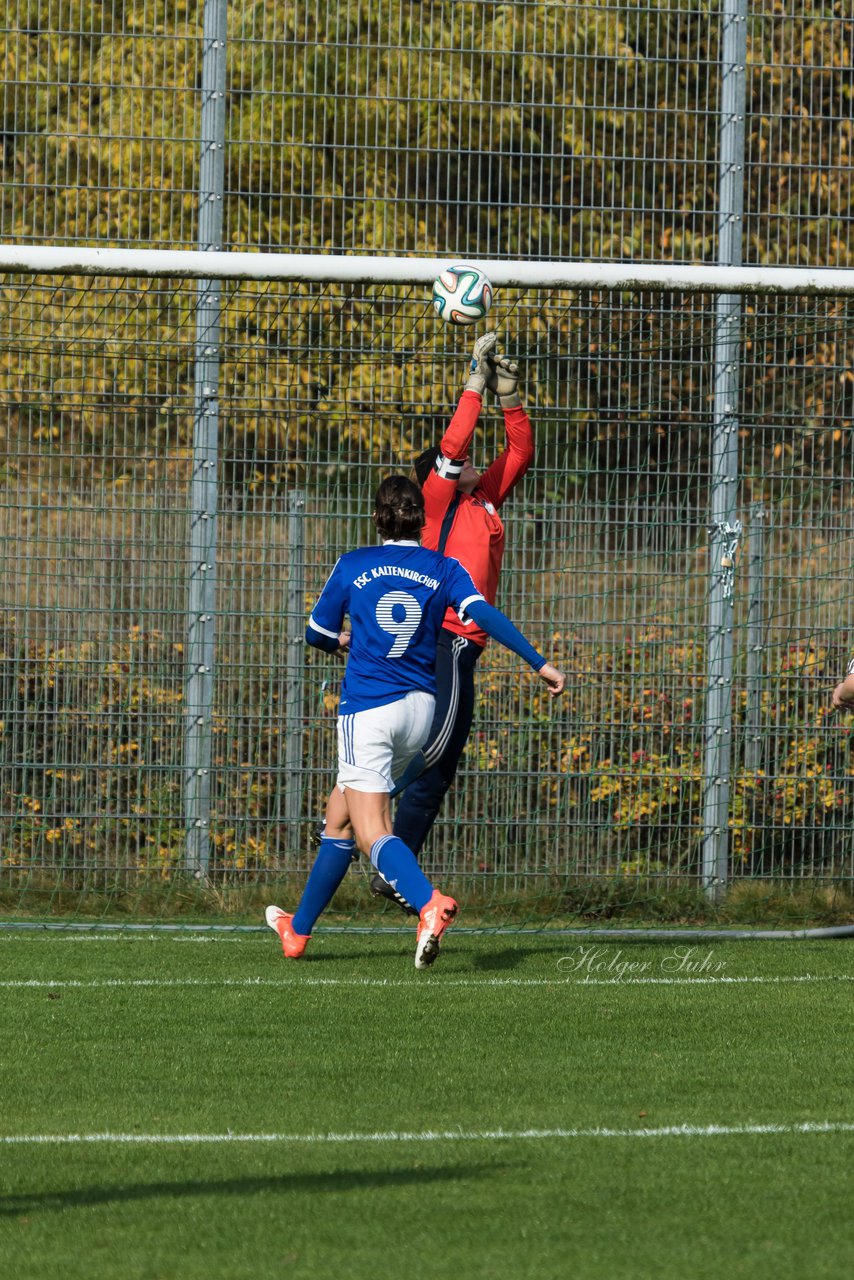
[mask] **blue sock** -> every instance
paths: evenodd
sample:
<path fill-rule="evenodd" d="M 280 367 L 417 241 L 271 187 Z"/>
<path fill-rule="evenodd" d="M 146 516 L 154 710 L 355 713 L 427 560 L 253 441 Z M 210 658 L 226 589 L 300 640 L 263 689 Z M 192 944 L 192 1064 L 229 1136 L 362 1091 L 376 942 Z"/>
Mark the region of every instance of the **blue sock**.
<path fill-rule="evenodd" d="M 433 886 L 422 872 L 412 851 L 400 838 L 393 835 L 386 835 L 381 837 L 373 844 L 370 853 L 372 863 L 380 873 L 413 907 L 420 912 L 433 894 Z"/>
<path fill-rule="evenodd" d="M 351 839 L 333 839 L 324 835 L 321 839 L 320 847 L 310 873 L 298 907 L 293 917 L 292 928 L 301 935 L 310 935 L 318 917 L 329 904 L 348 870 L 356 843 Z"/>

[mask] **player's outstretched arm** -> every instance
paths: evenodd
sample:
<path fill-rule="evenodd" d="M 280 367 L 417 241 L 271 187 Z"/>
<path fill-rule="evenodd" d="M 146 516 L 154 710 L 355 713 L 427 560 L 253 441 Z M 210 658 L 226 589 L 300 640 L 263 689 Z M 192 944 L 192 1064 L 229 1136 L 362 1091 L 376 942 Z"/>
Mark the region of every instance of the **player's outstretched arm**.
<path fill-rule="evenodd" d="M 479 596 L 476 600 L 469 600 L 465 605 L 465 614 L 472 619 L 493 638 L 527 662 L 547 686 L 552 697 L 559 695 L 565 687 L 566 677 L 561 671 L 548 662 L 537 652 L 526 638 L 504 614 Z"/>
<path fill-rule="evenodd" d="M 499 509 L 527 472 L 534 457 L 534 443 L 531 422 L 522 404 L 518 388 L 520 376 L 518 364 L 504 355 L 493 354 L 486 385 L 498 398 L 503 410 L 507 445 L 481 475 L 479 485 L 484 498 Z"/>
<path fill-rule="evenodd" d="M 427 523 L 424 536 L 424 544 L 429 547 L 437 545 L 439 528 L 449 505 L 457 493 L 457 486 L 480 414 L 491 352 L 497 336 L 491 330 L 476 341 L 471 359 L 468 379 L 453 416 L 440 442 L 437 456 L 431 459 L 431 471 L 421 483 L 425 499 Z M 464 394 L 472 390 L 477 398 Z"/>

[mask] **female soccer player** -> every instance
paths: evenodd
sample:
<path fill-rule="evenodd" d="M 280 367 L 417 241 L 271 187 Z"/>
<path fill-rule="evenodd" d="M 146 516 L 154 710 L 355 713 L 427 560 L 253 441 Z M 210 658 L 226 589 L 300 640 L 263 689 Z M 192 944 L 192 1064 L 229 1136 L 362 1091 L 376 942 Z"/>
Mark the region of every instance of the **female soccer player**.
<path fill-rule="evenodd" d="M 323 837 L 299 905 L 293 916 L 272 905 L 266 909 L 266 923 L 279 934 L 286 957 L 302 956 L 314 925 L 342 881 L 357 845 L 387 882 L 419 913 L 415 968 L 424 969 L 436 959 L 442 934 L 458 913 L 456 901 L 435 888 L 422 872 L 412 850 L 392 829 L 389 797 L 396 782 L 426 739 L 433 718 L 437 640 L 448 609 L 473 622 L 529 663 L 554 696 L 563 692 L 565 676 L 541 656 L 507 618 L 485 600 L 459 562 L 419 545 L 425 517 L 423 496 L 417 485 L 404 476 L 389 476 L 378 488 L 373 519 L 383 544 L 351 551 L 338 560 L 311 614 L 306 633 L 308 643 L 332 653 L 346 646 L 349 657 L 341 691 L 338 722 L 338 777 L 328 801 Z M 350 636 L 341 631 L 345 615 L 350 617 Z"/>
<path fill-rule="evenodd" d="M 519 367 L 505 357 L 495 355 L 496 333 L 489 332 L 476 341 L 467 382 L 455 413 L 438 447 L 428 450 L 415 460 L 414 472 L 424 495 L 426 518 L 423 543 L 459 560 L 487 601 L 494 604 L 505 544 L 504 524 L 498 512 L 529 469 L 534 453 L 532 427 L 518 393 Z M 465 623 L 449 608 L 437 644 L 435 717 L 421 756 L 414 760 L 399 789 L 405 787 L 395 813 L 394 832 L 419 854 L 453 782 L 471 730 L 475 701 L 474 676 L 476 665 L 487 642 L 486 630 L 469 621 Z M 470 463 L 469 452 L 487 388 L 497 396 L 504 414 L 506 447 L 481 475 Z M 373 893 L 395 899 L 406 911 L 408 904 L 376 874 L 371 883 Z"/>

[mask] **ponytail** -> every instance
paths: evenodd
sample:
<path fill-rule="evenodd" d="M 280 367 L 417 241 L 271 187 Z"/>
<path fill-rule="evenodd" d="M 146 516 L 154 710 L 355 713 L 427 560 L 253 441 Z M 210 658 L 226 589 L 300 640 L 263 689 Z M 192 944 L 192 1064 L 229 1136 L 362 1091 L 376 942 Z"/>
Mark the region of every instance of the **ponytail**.
<path fill-rule="evenodd" d="M 419 487 L 404 475 L 393 475 L 384 479 L 377 490 L 373 520 L 378 531 L 387 540 L 402 540 L 419 539 L 425 522 L 424 500 Z"/>

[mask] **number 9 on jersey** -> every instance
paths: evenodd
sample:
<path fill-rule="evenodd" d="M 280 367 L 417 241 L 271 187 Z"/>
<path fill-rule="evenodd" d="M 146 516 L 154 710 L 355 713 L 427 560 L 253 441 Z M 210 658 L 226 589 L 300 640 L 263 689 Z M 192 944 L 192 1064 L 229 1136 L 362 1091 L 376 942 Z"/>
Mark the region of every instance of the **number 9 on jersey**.
<path fill-rule="evenodd" d="M 378 601 L 375 612 L 376 621 L 382 630 L 395 638 L 393 643 L 385 657 L 392 658 L 403 656 L 422 619 L 422 610 L 417 598 L 410 593 L 400 590 L 396 590 L 385 593 Z"/>

